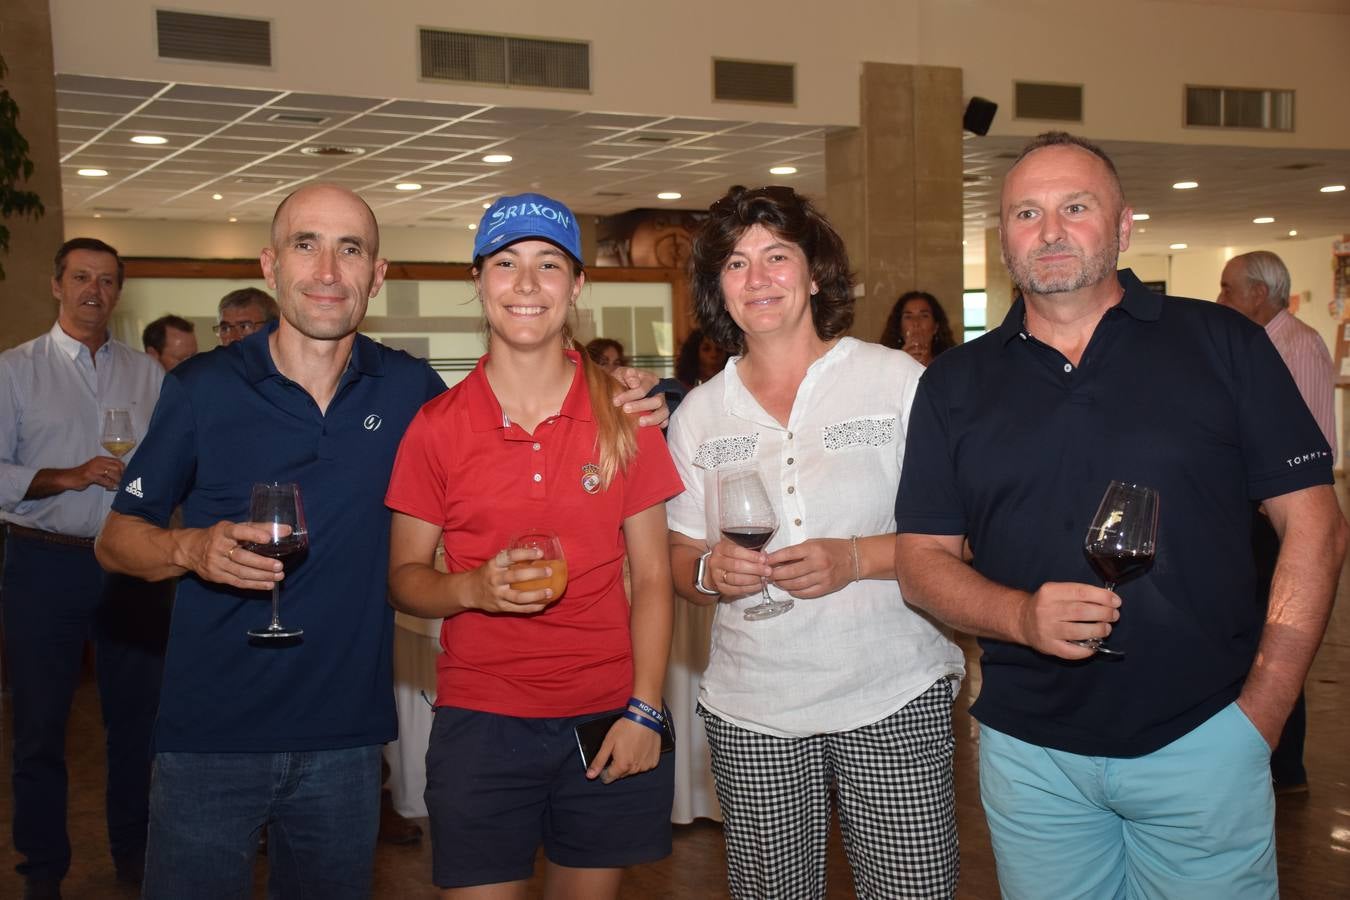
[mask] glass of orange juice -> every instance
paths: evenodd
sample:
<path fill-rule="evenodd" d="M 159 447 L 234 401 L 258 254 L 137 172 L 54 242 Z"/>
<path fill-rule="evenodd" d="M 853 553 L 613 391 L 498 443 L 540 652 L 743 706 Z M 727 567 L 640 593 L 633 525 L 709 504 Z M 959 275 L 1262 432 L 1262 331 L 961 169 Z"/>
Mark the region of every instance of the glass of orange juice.
<path fill-rule="evenodd" d="M 509 567 L 514 570 L 549 567 L 553 571 L 551 576 L 536 579 L 514 582 L 511 587 L 518 591 L 531 591 L 551 588 L 553 592 L 552 601 L 559 599 L 565 590 L 568 579 L 567 563 L 563 555 L 560 538 L 549 529 L 536 528 L 527 530 L 513 538 L 508 546 L 509 550 L 536 549 L 542 554 L 539 559 L 515 562 Z"/>

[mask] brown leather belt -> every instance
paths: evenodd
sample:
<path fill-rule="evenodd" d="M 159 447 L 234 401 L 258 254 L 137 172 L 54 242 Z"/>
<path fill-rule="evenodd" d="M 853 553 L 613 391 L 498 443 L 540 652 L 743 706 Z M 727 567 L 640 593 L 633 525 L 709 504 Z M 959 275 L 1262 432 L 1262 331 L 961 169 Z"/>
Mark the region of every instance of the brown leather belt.
<path fill-rule="evenodd" d="M 93 549 L 95 538 L 76 536 L 30 528 L 7 522 L 6 527 L 7 536 L 47 543 L 89 549 Z"/>

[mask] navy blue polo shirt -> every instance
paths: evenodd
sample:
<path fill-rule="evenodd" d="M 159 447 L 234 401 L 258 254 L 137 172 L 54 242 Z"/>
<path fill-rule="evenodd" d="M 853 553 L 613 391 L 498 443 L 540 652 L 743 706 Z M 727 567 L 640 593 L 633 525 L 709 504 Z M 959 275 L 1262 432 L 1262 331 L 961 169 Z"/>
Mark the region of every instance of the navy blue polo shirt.
<path fill-rule="evenodd" d="M 1029 743 L 1086 755 L 1129 757 L 1150 753 L 1193 729 L 1237 697 L 1255 654 L 1264 618 L 1264 601 L 1258 597 L 1250 541 L 1252 503 L 1332 480 L 1330 450 L 1264 330 L 1218 304 L 1156 295 L 1127 270 L 1118 273 L 1125 297 L 1101 319 L 1077 368 L 1056 350 L 1025 333 L 1021 298 L 997 330 L 939 356 L 922 378 L 912 410 L 896 515 L 900 532 L 968 536 L 978 572 L 995 582 L 1031 592 L 1050 580 L 1102 584 L 1082 553 L 1085 531 L 1110 480 L 1152 485 L 1161 493 L 1157 557 L 1149 573 L 1116 587 L 1123 604 L 1109 643 L 1127 656 L 1066 662 L 1002 640 L 982 640 L 983 689 L 971 712 L 983 723 Z"/>
<path fill-rule="evenodd" d="M 252 483 L 273 480 L 300 484 L 309 533 L 309 554 L 286 574 L 280 593 L 280 621 L 305 630 L 301 642 L 292 646 L 250 645 L 247 630 L 266 626 L 270 617 L 270 594 L 209 583 L 190 573 L 179 580 L 155 736 L 156 751 L 223 752 L 337 749 L 387 742 L 397 735 L 391 676 L 392 612 L 386 597 L 390 516 L 382 501 L 403 431 L 424 402 L 446 389 L 427 363 L 358 335 L 346 370 L 325 414 L 303 389 L 277 371 L 266 340 L 272 329 L 185 362 L 167 377 L 146 436 L 132 460 L 113 508 L 165 528 L 174 509 L 181 504 L 184 527 L 208 527 L 221 520 L 246 521 Z"/>

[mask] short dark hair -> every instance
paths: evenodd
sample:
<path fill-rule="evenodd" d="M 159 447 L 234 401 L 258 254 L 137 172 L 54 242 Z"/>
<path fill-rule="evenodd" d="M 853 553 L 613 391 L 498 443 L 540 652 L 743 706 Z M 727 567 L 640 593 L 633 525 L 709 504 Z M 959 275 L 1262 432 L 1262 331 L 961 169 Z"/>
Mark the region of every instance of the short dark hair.
<path fill-rule="evenodd" d="M 67 258 L 72 251 L 82 250 L 109 254 L 113 256 L 116 262 L 119 289 L 123 284 L 125 277 L 125 264 L 115 248 L 103 241 L 95 238 L 85 237 L 78 237 L 65 241 L 58 250 L 54 258 L 54 279 L 59 282 L 65 273 Z"/>
<path fill-rule="evenodd" d="M 623 345 L 618 341 L 613 339 L 600 337 L 590 341 L 583 347 L 590 359 L 598 365 L 602 364 L 605 351 L 609 349 L 615 350 L 620 365 L 626 365 L 626 357 Z"/>
<path fill-rule="evenodd" d="M 695 314 L 702 331 L 721 347 L 740 353 L 744 348 L 744 335 L 726 309 L 721 287 L 722 269 L 743 234 L 757 224 L 781 239 L 797 245 L 806 257 L 811 276 L 820 291 L 811 298 L 812 318 L 818 337 L 828 341 L 844 333 L 852 323 L 854 313 L 853 280 L 844 243 L 825 218 L 807 199 L 788 187 L 770 186 L 748 190 L 737 186 L 710 207 L 710 213 L 694 236 L 690 261 Z"/>
<path fill-rule="evenodd" d="M 1094 155 L 1105 164 L 1117 189 L 1120 200 L 1124 203 L 1124 192 L 1118 172 L 1112 159 L 1100 146 L 1082 137 L 1062 131 L 1047 131 L 1036 136 L 1022 148 L 1012 166 L 1014 168 L 1033 152 L 1047 147 L 1060 146 L 1072 146 L 1086 151 Z"/>
<path fill-rule="evenodd" d="M 169 328 L 188 333 L 195 333 L 195 326 L 191 321 L 173 314 L 167 314 L 149 323 L 143 331 L 142 336 L 144 350 L 154 349 L 158 353 L 163 353 L 167 337 L 166 333 Z"/>
<path fill-rule="evenodd" d="M 254 287 L 247 287 L 234 290 L 223 296 L 218 304 L 218 315 L 229 309 L 240 309 L 255 305 L 262 309 L 265 320 L 270 322 L 279 318 L 279 310 L 276 301 L 266 292 Z"/>
<path fill-rule="evenodd" d="M 934 358 L 942 352 L 955 346 L 955 341 L 947 314 L 935 296 L 926 291 L 912 290 L 900 295 L 889 315 L 879 343 L 893 349 L 902 349 L 904 343 L 903 328 L 903 309 L 910 300 L 918 299 L 926 301 L 937 327 L 932 344 L 931 353 Z"/>

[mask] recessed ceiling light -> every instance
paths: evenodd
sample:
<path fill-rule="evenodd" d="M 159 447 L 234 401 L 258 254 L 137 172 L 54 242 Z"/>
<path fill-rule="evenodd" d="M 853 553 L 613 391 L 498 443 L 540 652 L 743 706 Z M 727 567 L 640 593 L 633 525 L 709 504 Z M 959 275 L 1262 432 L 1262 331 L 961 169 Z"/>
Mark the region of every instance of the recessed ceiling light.
<path fill-rule="evenodd" d="M 1198 182 L 1192 181 L 1179 181 L 1172 185 L 1173 189 L 1180 190 L 1186 190 L 1198 188 Z"/>
<path fill-rule="evenodd" d="M 327 157 L 338 156 L 361 155 L 365 153 L 364 148 L 349 146 L 323 145 L 312 145 L 301 148 L 299 152 L 306 155 Z"/>
<path fill-rule="evenodd" d="M 502 164 L 511 162 L 514 158 L 507 154 L 501 153 L 487 154 L 482 159 L 483 162 L 493 164 Z"/>
<path fill-rule="evenodd" d="M 1188 244 L 1184 243 L 1173 243 L 1169 245 L 1169 249 L 1176 250 L 1184 250 L 1188 248 Z"/>
<path fill-rule="evenodd" d="M 219 193 L 212 194 L 212 199 L 216 201 L 223 200 L 223 195 Z"/>
<path fill-rule="evenodd" d="M 94 213 L 92 217 L 97 219 L 102 217 L 102 213 Z"/>
<path fill-rule="evenodd" d="M 1346 185 L 1325 185 L 1318 190 L 1323 193 L 1331 193 L 1342 192 L 1346 190 Z"/>
<path fill-rule="evenodd" d="M 103 177 L 109 174 L 106 169 L 94 168 L 82 168 L 77 170 L 78 175 L 86 177 Z"/>
<path fill-rule="evenodd" d="M 478 226 L 476 223 L 471 223 L 467 226 L 469 230 L 477 230 Z"/>
<path fill-rule="evenodd" d="M 1287 232 L 1289 237 L 1294 237 L 1298 235 L 1298 231 L 1295 229 L 1291 229 Z"/>
<path fill-rule="evenodd" d="M 1147 221 L 1151 219 L 1150 214 L 1146 213 L 1132 213 L 1132 220 L 1137 221 Z"/>
<path fill-rule="evenodd" d="M 792 175 L 797 173 L 798 169 L 794 166 L 786 165 L 774 166 L 769 169 L 769 173 L 773 175 Z"/>
<path fill-rule="evenodd" d="M 136 135 L 129 138 L 132 143 L 147 145 L 160 145 L 168 143 L 168 139 L 162 136 L 154 135 Z"/>
<path fill-rule="evenodd" d="M 492 204 L 490 201 L 486 201 L 481 204 L 482 208 L 486 210 L 490 208 Z"/>
<path fill-rule="evenodd" d="M 669 201 L 674 200 L 678 200 L 682 198 L 682 194 L 680 192 L 670 191 L 665 191 L 657 193 L 657 198 L 661 200 L 665 200 Z"/>
<path fill-rule="evenodd" d="M 228 217 L 228 222 L 232 223 L 236 223 L 238 221 L 237 217 L 233 216 Z"/>
<path fill-rule="evenodd" d="M 409 182 L 395 184 L 395 189 L 401 191 L 417 191 L 422 189 L 421 183 Z"/>
<path fill-rule="evenodd" d="M 1260 216 L 1252 219 L 1253 224 L 1270 224 L 1275 222 L 1275 218 L 1270 216 Z"/>

